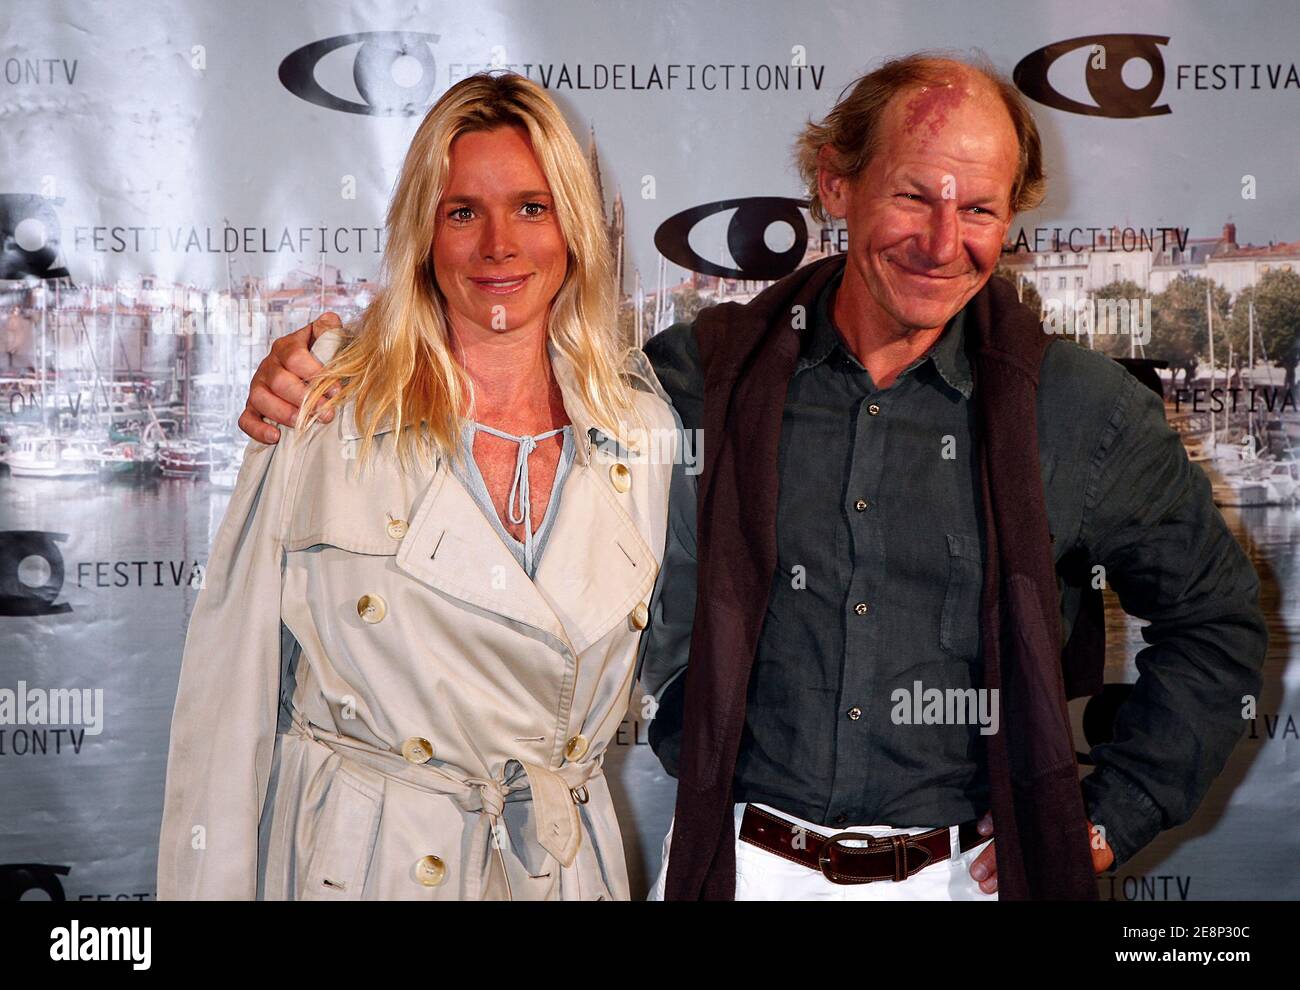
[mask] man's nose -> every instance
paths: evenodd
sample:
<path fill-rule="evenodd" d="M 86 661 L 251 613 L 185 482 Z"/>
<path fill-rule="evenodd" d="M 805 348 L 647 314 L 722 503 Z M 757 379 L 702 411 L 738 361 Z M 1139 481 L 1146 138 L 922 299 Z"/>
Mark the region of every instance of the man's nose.
<path fill-rule="evenodd" d="M 959 257 L 961 246 L 961 237 L 956 202 L 952 200 L 942 200 L 932 209 L 927 226 L 923 245 L 929 263 L 936 267 L 949 264 Z"/>

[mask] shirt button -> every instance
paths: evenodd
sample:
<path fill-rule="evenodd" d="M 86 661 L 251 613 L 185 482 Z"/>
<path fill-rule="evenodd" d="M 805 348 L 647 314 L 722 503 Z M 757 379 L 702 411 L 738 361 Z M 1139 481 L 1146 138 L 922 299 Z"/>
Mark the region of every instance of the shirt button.
<path fill-rule="evenodd" d="M 870 415 L 875 416 L 879 414 L 882 408 L 877 404 L 873 403 L 868 406 L 868 411 Z"/>
<path fill-rule="evenodd" d="M 447 871 L 444 863 L 437 855 L 426 855 L 417 861 L 415 868 L 416 878 L 422 885 L 431 887 L 439 885 L 445 881 Z"/>
<path fill-rule="evenodd" d="M 856 706 L 849 708 L 846 714 L 849 719 L 855 721 L 860 719 L 862 712 L 860 708 Z"/>
<path fill-rule="evenodd" d="M 391 519 L 386 526 L 387 533 L 392 539 L 401 541 L 406 534 L 408 529 L 408 525 L 404 520 L 396 519 Z"/>
<path fill-rule="evenodd" d="M 415 764 L 424 764 L 431 758 L 433 749 L 432 745 L 428 740 L 421 737 L 410 737 L 402 743 L 402 755 L 408 761 Z"/>
<path fill-rule="evenodd" d="M 586 753 L 589 745 L 588 740 L 583 736 L 579 734 L 569 739 L 566 745 L 565 754 L 566 758 L 570 761 L 577 761 Z"/>
<path fill-rule="evenodd" d="M 649 614 L 647 606 L 643 602 L 637 604 L 630 615 L 630 619 L 633 627 L 638 630 L 642 630 L 647 626 Z"/>
<path fill-rule="evenodd" d="M 631 472 L 627 465 L 621 462 L 612 465 L 610 469 L 610 476 L 611 482 L 616 491 L 623 493 L 627 492 L 631 486 Z"/>
<path fill-rule="evenodd" d="M 868 605 L 864 602 L 860 602 L 854 605 L 854 610 L 856 614 L 860 616 L 866 614 L 868 610 Z"/>
<path fill-rule="evenodd" d="M 854 505 L 855 509 L 860 512 L 865 511 L 868 507 L 868 502 L 864 499 L 859 498 Z"/>
<path fill-rule="evenodd" d="M 386 604 L 380 595 L 368 594 L 362 596 L 357 603 L 357 611 L 363 621 L 372 624 L 382 621 L 386 614 Z"/>

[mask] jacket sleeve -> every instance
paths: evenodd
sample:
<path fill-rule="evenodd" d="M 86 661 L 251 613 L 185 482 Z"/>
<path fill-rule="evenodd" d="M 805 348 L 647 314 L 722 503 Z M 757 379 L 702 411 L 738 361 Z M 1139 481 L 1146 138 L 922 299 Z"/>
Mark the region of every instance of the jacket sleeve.
<path fill-rule="evenodd" d="M 285 489 L 297 431 L 283 430 L 277 446 L 250 441 L 228 508 L 210 549 L 204 585 L 198 596 L 188 626 L 171 729 L 158 862 L 158 900 L 255 899 L 258 824 L 268 784 L 278 717 L 281 641 L 282 514 L 287 503 Z"/>
<path fill-rule="evenodd" d="M 281 596 L 285 523 L 295 495 L 297 451 L 303 439 L 295 429 L 282 429 L 280 442 L 269 446 L 250 440 L 227 510 L 210 548 L 205 578 L 188 626 L 171 729 L 158 860 L 158 900 L 255 899 L 257 884 L 258 826 L 267 792 L 278 723 L 282 666 Z M 311 350 L 326 361 L 342 339 L 333 332 L 322 337 Z"/>
<path fill-rule="evenodd" d="M 696 600 L 697 574 L 696 525 L 697 505 L 697 478 L 704 454 L 699 426 L 702 403 L 702 384 L 692 328 L 689 324 L 675 324 L 647 342 L 645 350 L 663 387 L 671 399 L 673 414 L 680 432 L 679 447 L 683 454 L 674 464 L 669 497 L 667 533 L 664 558 L 650 602 L 650 619 L 639 645 L 638 674 L 643 690 L 655 698 L 654 714 L 649 731 L 650 744 L 668 773 L 676 777 L 681 730 L 683 674 L 688 663 Z"/>
<path fill-rule="evenodd" d="M 1149 645 L 1137 654 L 1138 679 L 1129 698 L 1118 708 L 1112 741 L 1093 748 L 1096 769 L 1082 783 L 1090 820 L 1103 827 L 1119 867 L 1161 831 L 1188 821 L 1248 725 L 1243 715 L 1247 698 L 1259 696 L 1267 639 L 1256 572 L 1212 501 L 1210 480 L 1187 456 L 1178 435 L 1165 421 L 1161 400 L 1135 379 L 1126 379 L 1119 401 L 1099 441 L 1085 495 L 1084 542 L 1127 613 L 1149 622 L 1140 633 Z"/>

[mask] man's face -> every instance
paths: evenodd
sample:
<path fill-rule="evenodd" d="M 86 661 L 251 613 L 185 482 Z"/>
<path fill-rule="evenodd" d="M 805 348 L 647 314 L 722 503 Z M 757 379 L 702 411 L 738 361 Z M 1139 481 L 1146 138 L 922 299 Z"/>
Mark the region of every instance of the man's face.
<path fill-rule="evenodd" d="M 899 336 L 944 326 L 985 283 L 995 269 L 1011 219 L 1010 197 L 1018 156 L 1017 138 L 1009 113 L 991 90 L 954 80 L 953 86 L 916 87 L 897 94 L 884 111 L 879 150 L 863 172 L 853 179 L 838 178 L 823 166 L 819 182 L 828 213 L 846 219 L 850 272 L 864 284 L 863 302 Z"/>
<path fill-rule="evenodd" d="M 562 284 L 567 270 L 567 249 L 546 178 L 534 156 L 526 130 L 505 125 L 494 130 L 461 134 L 451 144 L 449 180 L 437 213 L 433 249 L 436 280 L 452 312 L 453 324 L 467 330 L 466 323 L 481 330 L 500 332 L 543 326 L 551 303 Z"/>

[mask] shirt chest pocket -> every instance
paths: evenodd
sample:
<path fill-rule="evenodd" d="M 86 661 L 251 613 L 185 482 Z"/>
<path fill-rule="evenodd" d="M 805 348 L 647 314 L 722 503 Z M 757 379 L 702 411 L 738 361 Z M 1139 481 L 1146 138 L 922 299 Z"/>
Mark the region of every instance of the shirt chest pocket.
<path fill-rule="evenodd" d="M 974 535 L 947 533 L 947 582 L 940 620 L 940 645 L 946 653 L 961 660 L 975 661 L 980 653 L 980 601 L 983 584 L 983 554 L 980 538 Z"/>

